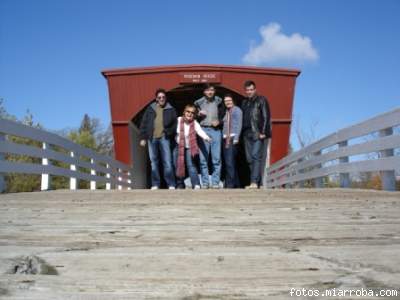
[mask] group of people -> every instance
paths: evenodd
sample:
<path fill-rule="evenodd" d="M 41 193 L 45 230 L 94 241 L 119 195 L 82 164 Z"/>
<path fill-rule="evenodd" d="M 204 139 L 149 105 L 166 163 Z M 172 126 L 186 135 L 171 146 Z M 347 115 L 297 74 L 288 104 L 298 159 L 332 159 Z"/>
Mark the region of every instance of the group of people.
<path fill-rule="evenodd" d="M 257 93 L 255 82 L 250 80 L 243 83 L 246 96 L 239 107 L 231 94 L 225 94 L 223 98 L 217 97 L 215 86 L 208 84 L 204 85 L 203 97 L 184 107 L 182 116 L 177 116 L 176 110 L 167 99 L 167 95 L 165 89 L 158 89 L 155 94 L 155 100 L 148 107 L 143 116 L 140 127 L 140 145 L 144 147 L 147 145 L 151 164 L 151 189 L 159 189 L 161 184 L 160 171 L 160 161 L 163 169 L 164 179 L 169 189 L 185 188 L 184 180 L 187 173 L 190 178 L 192 188 L 197 189 L 220 188 L 222 161 L 223 158 L 225 166 L 225 180 L 224 187 L 229 188 L 235 188 L 240 186 L 237 168 L 237 159 L 239 140 L 243 141 L 246 158 L 250 171 L 250 184 L 247 188 L 258 189 L 261 183 L 263 148 L 264 140 L 271 138 L 271 124 L 269 103 L 265 97 Z M 198 166 L 201 174 L 201 183 L 198 174 Z"/>

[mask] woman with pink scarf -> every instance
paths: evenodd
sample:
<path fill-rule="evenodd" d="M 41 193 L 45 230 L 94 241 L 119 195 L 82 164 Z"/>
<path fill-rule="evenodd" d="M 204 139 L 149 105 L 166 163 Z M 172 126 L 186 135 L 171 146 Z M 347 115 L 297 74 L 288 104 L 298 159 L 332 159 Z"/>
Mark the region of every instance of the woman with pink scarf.
<path fill-rule="evenodd" d="M 185 107 L 182 117 L 178 117 L 177 124 L 177 133 L 176 138 L 177 146 L 175 150 L 176 164 L 176 172 L 178 188 L 182 188 L 184 185 L 185 171 L 187 167 L 189 176 L 191 180 L 192 187 L 195 189 L 200 189 L 200 183 L 197 169 L 195 164 L 195 160 L 199 154 L 199 150 L 197 142 L 197 134 L 206 141 L 211 141 L 211 139 L 202 129 L 199 123 L 195 119 L 196 109 L 194 105 L 188 104 Z"/>

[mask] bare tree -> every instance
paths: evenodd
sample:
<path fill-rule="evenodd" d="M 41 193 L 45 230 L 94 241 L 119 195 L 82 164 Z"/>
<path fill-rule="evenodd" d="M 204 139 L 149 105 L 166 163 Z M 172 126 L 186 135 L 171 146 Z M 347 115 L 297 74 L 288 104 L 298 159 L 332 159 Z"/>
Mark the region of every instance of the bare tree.
<path fill-rule="evenodd" d="M 301 124 L 301 121 L 300 116 L 296 115 L 295 118 L 294 127 L 297 140 L 300 146 L 300 148 L 303 148 L 308 145 L 316 141 L 318 138 L 316 133 L 319 122 L 318 120 L 312 120 L 308 128 L 304 128 Z"/>

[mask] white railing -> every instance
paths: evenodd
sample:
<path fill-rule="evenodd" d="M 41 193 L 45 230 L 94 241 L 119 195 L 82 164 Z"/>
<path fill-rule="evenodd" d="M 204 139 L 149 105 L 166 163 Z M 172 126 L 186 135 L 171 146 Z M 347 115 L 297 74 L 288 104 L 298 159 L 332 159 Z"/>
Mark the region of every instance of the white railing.
<path fill-rule="evenodd" d="M 306 180 L 313 180 L 315 187 L 323 187 L 323 178 L 330 175 L 339 174 L 340 187 L 350 187 L 350 173 L 367 172 L 380 172 L 383 190 L 396 190 L 396 184 L 395 171 L 400 169 L 400 156 L 394 154 L 394 149 L 400 148 L 400 134 L 393 134 L 393 128 L 400 125 L 400 108 L 398 108 L 365 121 L 338 131 L 321 139 L 314 143 L 298 151 L 291 154 L 265 169 L 264 185 L 268 188 L 279 187 L 303 187 Z M 349 146 L 349 140 L 359 138 L 370 135 L 375 133 L 379 133 L 377 138 L 363 141 Z M 373 153 L 377 153 L 376 158 L 372 158 L 356 161 L 350 161 L 349 157 L 360 155 L 367 155 Z"/>
<path fill-rule="evenodd" d="M 106 155 L 99 154 L 92 150 L 84 147 L 73 142 L 56 134 L 47 132 L 43 130 L 5 119 L 0 119 L 0 192 L 6 190 L 4 176 L 9 173 L 37 174 L 41 174 L 41 190 L 47 190 L 50 188 L 51 176 L 62 176 L 70 178 L 69 187 L 72 191 L 78 188 L 77 180 L 85 180 L 90 182 L 90 189 L 95 190 L 98 183 L 105 184 L 106 190 L 115 189 L 131 189 L 133 184 L 132 179 L 132 168 Z M 41 159 L 41 163 L 35 163 L 17 162 L 5 159 L 5 154 L 24 155 Z M 12 142 L 8 137 L 9 135 L 24 138 L 41 143 L 42 147 L 39 147 Z M 69 169 L 53 165 L 50 160 L 57 161 L 69 165 Z M 90 173 L 79 170 L 79 168 L 84 168 L 91 171 Z M 53 146 L 63 149 L 63 151 L 56 151 Z"/>

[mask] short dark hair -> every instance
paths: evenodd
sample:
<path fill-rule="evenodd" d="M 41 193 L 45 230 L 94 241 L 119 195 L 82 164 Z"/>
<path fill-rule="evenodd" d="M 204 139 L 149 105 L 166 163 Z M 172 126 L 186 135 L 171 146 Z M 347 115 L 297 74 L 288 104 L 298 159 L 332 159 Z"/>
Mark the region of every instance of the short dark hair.
<path fill-rule="evenodd" d="M 162 88 L 158 88 L 155 93 L 155 97 L 157 97 L 159 93 L 164 93 L 162 94 L 166 95 L 166 90 Z"/>
<path fill-rule="evenodd" d="M 251 80 L 247 80 L 246 82 L 245 80 L 244 87 L 246 88 L 251 86 L 252 84 L 255 88 L 256 86 L 255 82 Z"/>
<path fill-rule="evenodd" d="M 233 95 L 230 93 L 226 93 L 223 98 L 224 99 L 227 97 L 231 98 L 234 104 L 235 103 L 237 102 L 235 101 Z"/>
<path fill-rule="evenodd" d="M 194 115 L 195 117 L 197 113 L 197 109 L 195 105 L 188 103 L 190 104 L 186 104 L 184 108 L 183 113 L 184 114 L 187 109 L 190 108 L 194 109 Z"/>
<path fill-rule="evenodd" d="M 209 83 L 205 83 L 204 86 L 203 91 L 204 91 L 210 88 L 214 88 L 215 90 L 215 86 L 213 84 Z"/>

